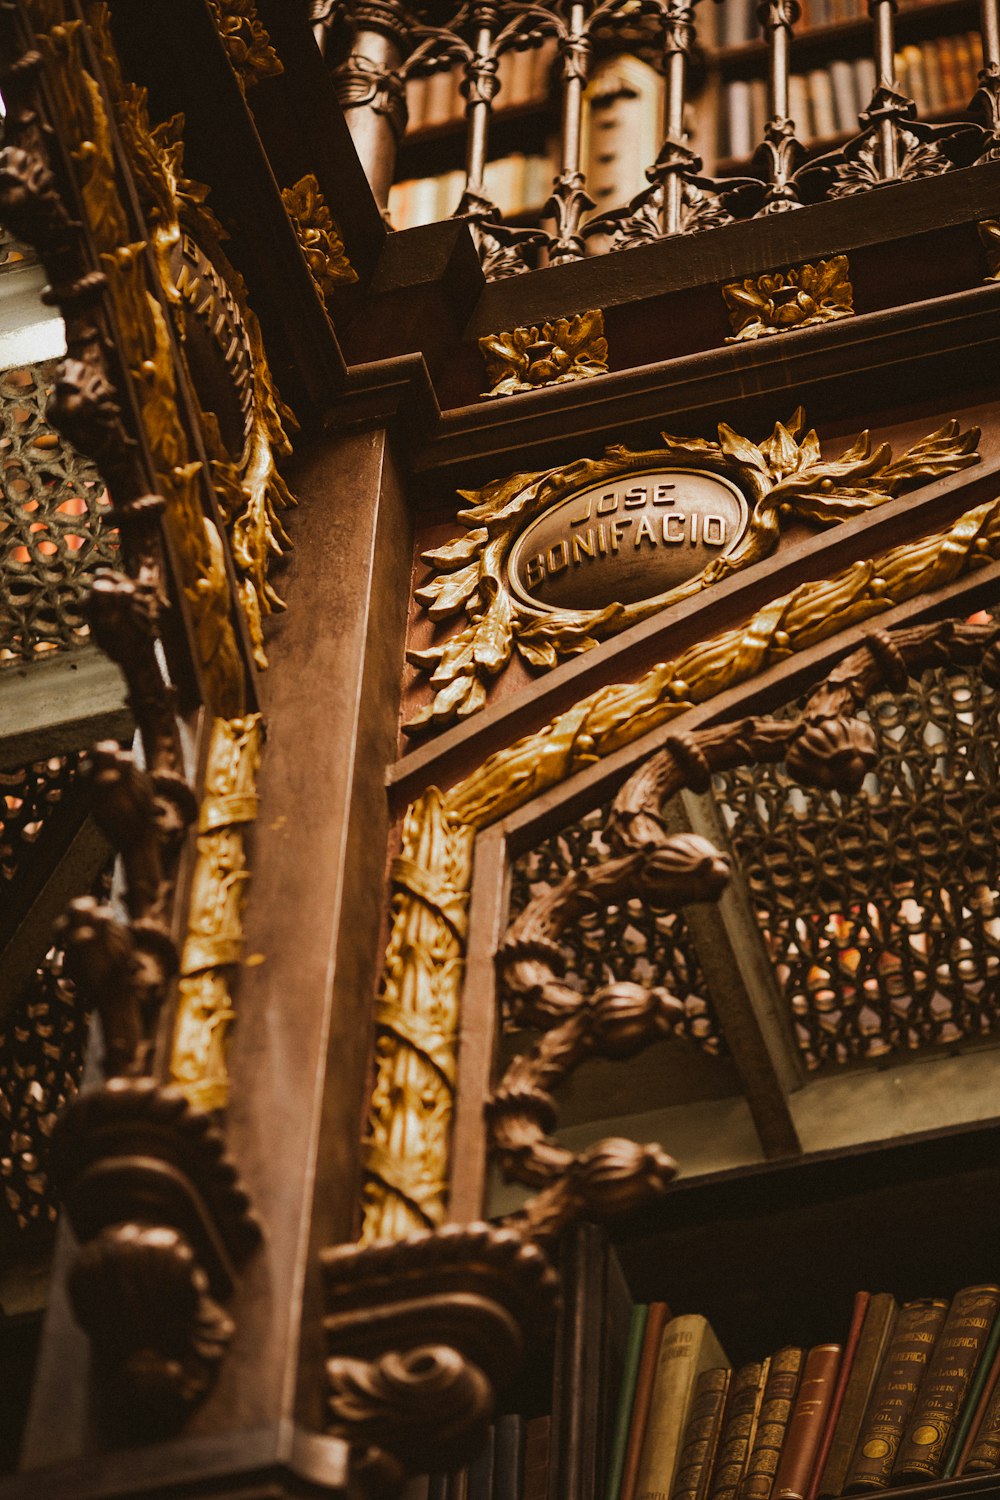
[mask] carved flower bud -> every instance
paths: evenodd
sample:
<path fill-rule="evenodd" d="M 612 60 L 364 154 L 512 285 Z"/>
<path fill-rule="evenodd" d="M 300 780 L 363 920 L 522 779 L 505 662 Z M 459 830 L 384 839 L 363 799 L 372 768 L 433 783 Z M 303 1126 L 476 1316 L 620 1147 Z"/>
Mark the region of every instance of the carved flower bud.
<path fill-rule="evenodd" d="M 638 984 L 622 981 L 605 986 L 596 992 L 590 1002 L 592 1018 L 591 1024 L 597 1050 L 605 1056 L 619 1058 L 629 1057 L 646 1046 L 658 1036 L 668 1034 L 675 1024 L 684 1018 L 684 1006 L 664 989 L 648 989 Z"/>
<path fill-rule="evenodd" d="M 676 1162 L 656 1145 L 644 1145 L 622 1138 L 609 1138 L 598 1142 L 577 1159 L 573 1169 L 574 1189 L 587 1212 L 609 1217 L 630 1211 L 662 1193 L 678 1171 Z"/>
<path fill-rule="evenodd" d="M 672 836 L 648 856 L 640 877 L 641 889 L 645 895 L 676 904 L 716 899 L 730 878 L 729 862 L 708 840 L 699 835 L 691 833 Z"/>
<path fill-rule="evenodd" d="M 821 788 L 852 792 L 859 790 L 868 771 L 876 764 L 878 757 L 877 742 L 870 724 L 854 718 L 831 718 L 807 723 L 791 744 L 786 759 L 788 772 L 804 784 Z"/>

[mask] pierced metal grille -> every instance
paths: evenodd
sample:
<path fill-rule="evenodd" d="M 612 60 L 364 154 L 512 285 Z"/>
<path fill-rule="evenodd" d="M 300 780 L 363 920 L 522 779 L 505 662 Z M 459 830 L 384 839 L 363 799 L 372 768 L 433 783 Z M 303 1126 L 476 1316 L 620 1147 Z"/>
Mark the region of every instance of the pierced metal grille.
<path fill-rule="evenodd" d="M 0 894 L 12 890 L 22 861 L 41 835 L 47 818 L 57 803 L 61 802 L 75 779 L 81 757 L 78 751 L 23 767 L 0 772 Z"/>
<path fill-rule="evenodd" d="M 566 944 L 566 982 L 576 989 L 590 992 L 612 981 L 623 980 L 650 986 L 662 985 L 685 1004 L 688 1017 L 687 1034 L 711 1055 L 726 1053 L 725 1045 L 689 931 L 681 915 L 636 899 L 581 919 Z M 609 807 L 597 807 L 520 857 L 512 866 L 511 920 L 536 897 L 545 893 L 577 868 L 606 861 L 613 854 L 603 835 Z"/>
<path fill-rule="evenodd" d="M 45 410 L 54 368 L 52 363 L 4 372 L 0 377 L 0 663 L 31 660 L 48 651 L 82 644 L 90 633 L 83 614 L 87 575 L 101 563 L 111 564 L 115 554 L 115 534 L 103 521 L 109 509 L 105 488 L 95 468 L 67 445 L 46 421 Z"/>
<path fill-rule="evenodd" d="M 57 1210 L 46 1173 L 50 1140 L 57 1116 L 78 1091 L 82 1071 L 89 1017 L 77 1001 L 72 984 L 62 974 L 61 955 L 53 952 L 43 962 L 0 1040 L 0 1239 L 48 1229 L 56 1220 Z"/>
<path fill-rule="evenodd" d="M 884 1058 L 891 1054 L 981 1038 L 1000 1030 L 1000 802 L 998 696 L 979 676 L 962 670 L 937 670 L 904 694 L 879 696 L 869 706 L 879 745 L 878 766 L 856 798 L 800 789 L 776 766 L 745 767 L 716 779 L 716 789 L 807 1068 Z"/>

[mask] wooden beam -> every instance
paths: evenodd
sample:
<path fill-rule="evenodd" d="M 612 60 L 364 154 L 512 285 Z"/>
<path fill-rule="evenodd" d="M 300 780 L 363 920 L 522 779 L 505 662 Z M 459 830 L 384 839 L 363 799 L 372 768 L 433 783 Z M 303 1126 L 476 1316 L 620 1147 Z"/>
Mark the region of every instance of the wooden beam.
<path fill-rule="evenodd" d="M 74 651 L 54 652 L 34 662 L 0 668 L 0 700 L 4 706 L 0 719 L 0 769 L 24 765 L 73 750 L 83 749 L 104 738 L 129 741 L 135 724 L 126 702 L 126 683 L 118 667 L 94 645 Z"/>

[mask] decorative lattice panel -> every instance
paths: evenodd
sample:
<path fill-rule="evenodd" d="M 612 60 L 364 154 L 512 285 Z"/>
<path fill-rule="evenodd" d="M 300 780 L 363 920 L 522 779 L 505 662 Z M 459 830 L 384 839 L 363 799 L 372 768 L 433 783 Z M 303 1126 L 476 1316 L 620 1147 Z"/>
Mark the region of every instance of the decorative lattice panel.
<path fill-rule="evenodd" d="M 0 1188 L 0 1241 L 47 1229 L 56 1221 L 56 1207 L 47 1176 L 47 1158 L 56 1117 L 78 1091 L 82 1070 L 89 1017 L 78 1004 L 72 984 L 63 976 L 60 955 L 52 952 L 43 963 L 0 1038 Z"/>
<path fill-rule="evenodd" d="M 851 798 L 800 789 L 777 767 L 742 768 L 716 779 L 716 789 L 806 1064 L 810 1069 L 984 1037 L 1000 1029 L 1000 804 L 998 695 L 974 673 L 939 669 L 906 693 L 873 698 L 868 711 L 879 741 L 880 761 L 859 795 Z"/>
<path fill-rule="evenodd" d="M 0 373 L 0 667 L 6 662 L 30 660 L 48 651 L 78 645 L 87 639 L 88 629 L 83 612 L 87 576 L 98 564 L 113 562 L 116 536 L 103 520 L 109 509 L 104 486 L 95 468 L 67 445 L 46 421 L 45 411 L 54 365 L 44 365 Z"/>
<path fill-rule="evenodd" d="M 55 757 L 27 766 L 0 772 L 0 900 L 4 891 L 11 890 L 21 864 L 41 835 L 47 819 L 56 805 L 63 801 L 76 776 L 81 756 L 77 751 L 63 756 Z"/>
<path fill-rule="evenodd" d="M 712 1055 L 726 1050 L 694 946 L 682 915 L 672 911 L 658 910 L 653 903 L 632 900 L 580 919 L 566 946 L 566 982 L 588 993 L 611 981 L 624 980 L 651 986 L 664 986 L 685 1004 L 688 1015 L 687 1033 Z M 578 867 L 604 862 L 613 854 L 603 835 L 609 808 L 596 808 L 520 857 L 512 867 L 511 920 L 535 897 L 553 887 Z"/>

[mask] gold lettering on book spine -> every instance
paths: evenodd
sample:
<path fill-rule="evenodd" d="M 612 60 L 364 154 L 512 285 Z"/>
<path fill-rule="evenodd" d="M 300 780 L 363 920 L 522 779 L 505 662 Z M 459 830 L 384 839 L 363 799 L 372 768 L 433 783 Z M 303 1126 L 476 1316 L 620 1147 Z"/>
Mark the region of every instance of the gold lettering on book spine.
<path fill-rule="evenodd" d="M 1000 498 L 969 511 L 946 530 L 907 543 L 873 560 L 860 561 L 830 580 L 807 583 L 758 611 L 747 624 L 691 647 L 674 660 L 656 665 L 635 682 L 602 687 L 540 730 L 499 751 L 446 793 L 431 789 L 410 807 L 405 820 L 403 853 L 395 868 L 391 931 L 383 977 L 378 1065 L 369 1117 L 362 1240 L 366 1243 L 402 1236 L 443 1220 L 447 1199 L 459 1008 L 464 959 L 464 919 L 475 834 L 575 772 L 627 745 L 690 708 L 853 625 L 876 618 L 909 599 L 939 590 L 978 566 L 1000 559 Z M 386 1178 L 404 1142 L 407 1153 L 406 1177 Z"/>
<path fill-rule="evenodd" d="M 232 720 L 217 719 L 213 727 L 200 812 L 196 863 L 192 881 L 187 936 L 182 953 L 169 1081 L 183 1091 L 192 1103 L 209 1110 L 225 1108 L 230 1085 L 226 1065 L 226 1041 L 235 1014 L 230 991 L 231 974 L 242 954 L 243 934 L 242 912 L 249 875 L 244 848 L 244 830 L 257 816 L 256 780 L 263 743 L 263 716 L 256 714 Z"/>

